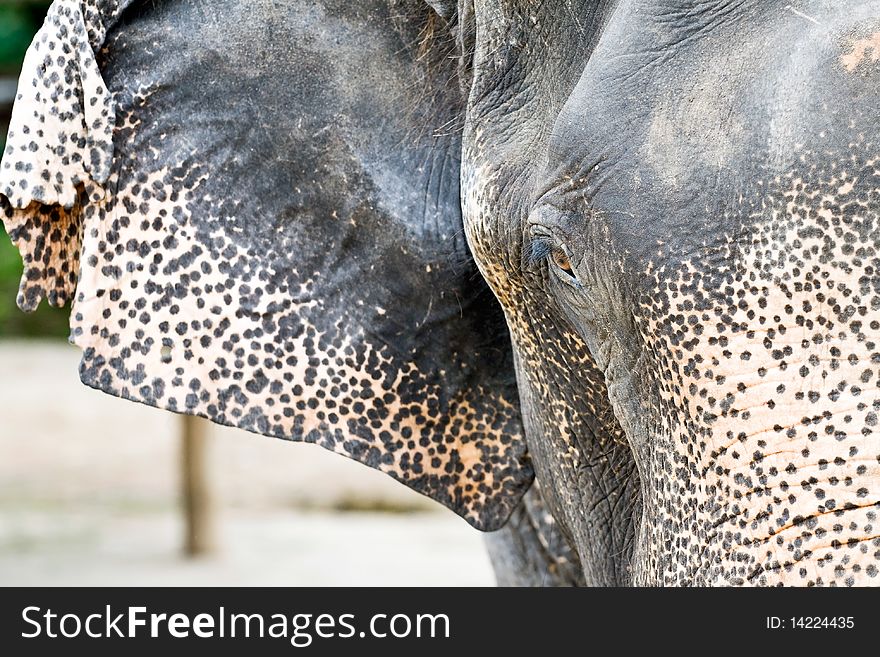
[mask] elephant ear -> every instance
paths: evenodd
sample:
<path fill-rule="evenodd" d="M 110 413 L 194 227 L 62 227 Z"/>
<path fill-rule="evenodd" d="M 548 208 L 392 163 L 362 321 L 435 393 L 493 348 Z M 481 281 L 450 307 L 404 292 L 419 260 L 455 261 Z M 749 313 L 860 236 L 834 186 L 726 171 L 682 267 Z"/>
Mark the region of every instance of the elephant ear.
<path fill-rule="evenodd" d="M 232 4 L 221 0 L 131 2 L 58 2 L 29 52 L 2 170 L 2 215 L 26 262 L 19 304 L 29 310 L 44 296 L 58 305 L 72 294 L 71 339 L 84 350 L 80 371 L 82 381 L 107 393 L 276 437 L 313 442 L 378 469 L 450 507 L 480 529 L 500 527 L 531 482 L 533 472 L 523 443 L 510 347 L 502 315 L 472 264 L 462 232 L 459 199 L 458 95 L 454 61 L 441 52 L 445 38 L 428 27 L 437 15 L 423 3 L 380 0 Z"/>
<path fill-rule="evenodd" d="M 114 106 L 97 64 L 93 48 L 105 39 L 107 26 L 115 20 L 128 2 L 60 0 L 52 4 L 44 21 L 25 57 L 0 171 L 0 208 L 7 230 L 20 249 L 24 267 L 18 302 L 23 309 L 34 310 L 45 296 L 52 305 L 62 306 L 69 300 L 76 284 L 76 267 L 81 231 L 82 207 L 88 197 L 96 201 L 105 196 L 101 186 L 109 178 L 113 152 Z"/>

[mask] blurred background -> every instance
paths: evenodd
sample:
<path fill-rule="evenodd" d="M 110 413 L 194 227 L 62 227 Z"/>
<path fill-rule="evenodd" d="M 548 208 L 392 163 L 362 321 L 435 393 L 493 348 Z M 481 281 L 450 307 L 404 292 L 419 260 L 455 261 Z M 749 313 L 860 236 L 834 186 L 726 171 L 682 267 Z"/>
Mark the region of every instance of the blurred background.
<path fill-rule="evenodd" d="M 14 306 L 22 262 L 0 225 L 0 585 L 266 585 L 492 585 L 494 581 L 480 534 L 448 511 L 377 472 L 311 445 L 294 444 L 216 426 L 110 397 L 81 385 L 77 375 L 79 351 L 66 343 L 68 311 L 43 307 L 28 316 Z M 20 64 L 50 2 L 0 0 L 0 153 L 5 139 Z"/>

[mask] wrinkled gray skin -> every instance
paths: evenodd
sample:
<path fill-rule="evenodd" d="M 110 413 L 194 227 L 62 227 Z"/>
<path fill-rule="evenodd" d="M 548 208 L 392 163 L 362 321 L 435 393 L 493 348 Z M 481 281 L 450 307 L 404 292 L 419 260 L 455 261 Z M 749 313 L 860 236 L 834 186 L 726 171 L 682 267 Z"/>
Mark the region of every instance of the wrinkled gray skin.
<path fill-rule="evenodd" d="M 547 508 L 536 482 L 525 496 L 522 503 L 515 509 L 507 523 L 502 529 L 486 534 L 485 541 L 496 577 L 498 586 L 539 587 L 572 587 L 585 585 L 584 576 L 577 553 L 572 549 L 568 540 L 560 531 L 553 517 Z"/>
<path fill-rule="evenodd" d="M 819 585 L 876 584 L 880 554 L 876 513 L 880 496 L 880 442 L 874 432 L 880 407 L 880 312 L 877 138 L 879 3 L 683 2 L 572 2 L 565 3 L 479 2 L 475 19 L 473 79 L 467 112 L 462 179 L 466 229 L 474 256 L 505 310 L 513 339 L 527 440 L 551 511 L 579 555 L 587 583 Z"/>
<path fill-rule="evenodd" d="M 880 210 L 877 135 L 880 9 L 878 2 L 637 0 L 336 1 L 276 3 L 65 1 L 57 4 L 80 11 L 110 99 L 104 114 L 112 139 L 73 139 L 27 123 L 58 99 L 102 97 L 88 73 L 51 76 L 51 63 L 35 67 L 33 88 L 59 91 L 24 100 L 0 173 L 0 210 L 27 263 L 20 305 L 73 298 L 73 340 L 84 349 L 82 381 L 105 392 L 277 437 L 314 442 L 370 465 L 435 498 L 484 531 L 501 585 L 876 585 L 880 557 L 880 442 L 875 432 L 880 404 Z M 89 52 L 80 50 L 76 71 L 89 71 Z M 75 103 L 63 122 L 76 121 L 84 107 Z M 62 159 L 57 177 L 39 168 Z"/>

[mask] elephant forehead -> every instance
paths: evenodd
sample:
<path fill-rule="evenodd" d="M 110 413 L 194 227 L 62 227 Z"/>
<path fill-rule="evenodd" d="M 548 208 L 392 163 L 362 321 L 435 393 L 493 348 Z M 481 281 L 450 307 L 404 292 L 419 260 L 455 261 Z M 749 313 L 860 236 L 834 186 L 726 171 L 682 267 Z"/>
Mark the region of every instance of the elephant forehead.
<path fill-rule="evenodd" d="M 689 23 L 670 19 L 656 26 L 657 16 L 637 2 L 614 16 L 555 121 L 547 145 L 547 158 L 538 177 L 541 202 L 552 202 L 585 223 L 604 222 L 627 271 L 642 272 L 661 258 L 709 257 L 705 251 L 720 234 L 735 240 L 750 229 L 754 204 L 769 193 L 777 193 L 775 177 L 809 167 L 813 184 L 821 174 L 830 185 L 839 174 L 834 166 L 856 175 L 873 153 L 876 131 L 873 110 L 876 102 L 878 70 L 872 45 L 880 22 L 876 6 L 866 6 L 847 14 L 825 8 L 821 26 L 792 12 L 767 5 L 754 10 L 763 17 L 759 20 L 749 12 L 734 11 L 715 21 L 712 9 L 698 10 L 707 27 L 695 36 Z M 640 19 L 655 29 L 633 29 Z M 608 250 L 604 249 L 594 255 L 601 260 Z"/>

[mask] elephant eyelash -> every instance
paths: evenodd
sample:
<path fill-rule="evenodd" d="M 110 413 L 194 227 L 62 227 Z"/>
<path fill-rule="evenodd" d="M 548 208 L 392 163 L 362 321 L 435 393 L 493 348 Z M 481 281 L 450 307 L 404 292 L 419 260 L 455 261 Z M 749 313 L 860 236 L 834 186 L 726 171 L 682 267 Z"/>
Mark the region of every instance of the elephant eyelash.
<path fill-rule="evenodd" d="M 554 249 L 554 245 L 548 237 L 542 236 L 534 236 L 531 241 L 528 252 L 528 263 L 531 265 L 536 265 L 548 260 Z"/>
<path fill-rule="evenodd" d="M 531 237 L 528 247 L 526 260 L 530 266 L 536 266 L 548 261 L 551 272 L 566 284 L 580 290 L 585 287 L 571 267 L 567 253 L 561 249 L 549 235 L 537 234 Z M 558 254 L 565 263 L 563 265 L 557 259 Z"/>

